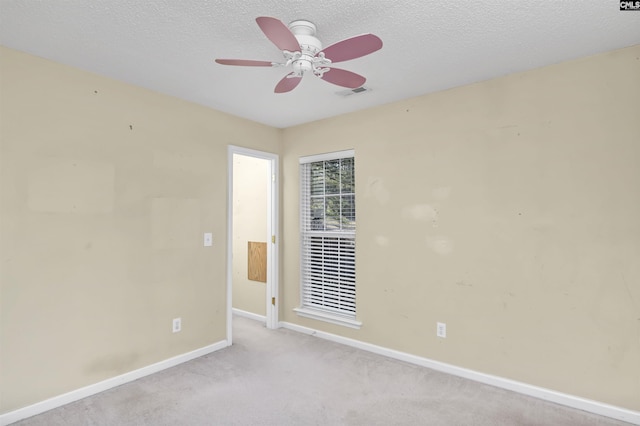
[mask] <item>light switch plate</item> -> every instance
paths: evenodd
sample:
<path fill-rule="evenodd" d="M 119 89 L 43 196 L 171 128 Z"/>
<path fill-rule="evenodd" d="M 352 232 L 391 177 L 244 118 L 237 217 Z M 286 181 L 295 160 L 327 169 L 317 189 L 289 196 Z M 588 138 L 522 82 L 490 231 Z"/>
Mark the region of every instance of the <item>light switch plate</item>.
<path fill-rule="evenodd" d="M 204 233 L 204 246 L 207 247 L 212 246 L 213 241 L 212 237 L 212 233 Z"/>

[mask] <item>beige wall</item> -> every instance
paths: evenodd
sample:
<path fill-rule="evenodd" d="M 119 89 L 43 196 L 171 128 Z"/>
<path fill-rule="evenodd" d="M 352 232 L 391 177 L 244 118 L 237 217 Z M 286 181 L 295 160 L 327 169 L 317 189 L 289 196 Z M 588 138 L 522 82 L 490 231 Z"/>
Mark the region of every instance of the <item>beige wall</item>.
<path fill-rule="evenodd" d="M 233 188 L 233 307 L 239 309 L 256 314 L 266 316 L 266 283 L 255 281 L 248 279 L 248 242 L 267 242 L 268 235 L 267 220 L 267 188 L 270 164 L 269 160 L 234 154 L 233 171 L 234 175 Z"/>
<path fill-rule="evenodd" d="M 232 144 L 278 153 L 281 131 L 7 49 L 1 48 L 1 230 L 0 413 L 7 412 L 225 339 L 227 144 Z M 214 247 L 203 248 L 203 232 L 213 232 Z M 183 332 L 171 333 L 171 320 L 181 316 Z"/>
<path fill-rule="evenodd" d="M 640 45 L 626 49 L 467 86 L 285 130 L 282 150 L 283 176 L 284 257 L 282 319 L 288 321 L 463 367 L 640 411 L 640 104 Z M 357 209 L 357 318 L 364 323 L 359 331 L 295 316 L 292 309 L 299 305 L 298 230 L 298 160 L 300 156 L 353 148 L 356 153 Z M 447 323 L 447 339 L 435 338 L 436 321 Z"/>

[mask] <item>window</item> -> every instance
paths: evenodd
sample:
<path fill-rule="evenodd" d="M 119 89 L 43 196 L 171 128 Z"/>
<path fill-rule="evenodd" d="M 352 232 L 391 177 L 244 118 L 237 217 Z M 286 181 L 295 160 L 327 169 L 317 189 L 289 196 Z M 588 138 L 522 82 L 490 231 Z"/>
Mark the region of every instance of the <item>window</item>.
<path fill-rule="evenodd" d="M 353 151 L 345 151 L 336 153 L 300 158 L 301 213 L 301 307 L 295 310 L 301 315 L 358 328 L 361 324 L 355 320 L 356 312 L 355 234 L 356 230 L 355 185 L 355 160 Z"/>

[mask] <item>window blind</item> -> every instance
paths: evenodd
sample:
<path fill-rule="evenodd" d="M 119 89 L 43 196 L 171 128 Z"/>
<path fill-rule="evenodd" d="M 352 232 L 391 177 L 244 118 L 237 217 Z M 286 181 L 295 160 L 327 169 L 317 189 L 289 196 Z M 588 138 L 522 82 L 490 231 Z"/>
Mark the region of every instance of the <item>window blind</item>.
<path fill-rule="evenodd" d="M 334 157 L 325 154 L 320 158 L 309 157 L 306 162 L 301 159 L 301 203 L 301 277 L 302 281 L 301 298 L 302 306 L 354 318 L 356 313 L 355 235 L 356 227 L 355 186 L 355 162 L 352 152 L 338 153 Z"/>

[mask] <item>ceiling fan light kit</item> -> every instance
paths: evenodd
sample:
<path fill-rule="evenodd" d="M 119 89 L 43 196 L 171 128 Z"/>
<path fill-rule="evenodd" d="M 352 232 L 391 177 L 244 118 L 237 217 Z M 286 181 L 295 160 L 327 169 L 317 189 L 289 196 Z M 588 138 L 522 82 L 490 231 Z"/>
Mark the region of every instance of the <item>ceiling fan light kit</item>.
<path fill-rule="evenodd" d="M 312 73 L 316 76 L 332 84 L 353 89 L 360 87 L 365 83 L 366 78 L 353 72 L 333 67 L 333 63 L 359 58 L 379 50 L 382 46 L 382 40 L 373 34 L 365 34 L 349 38 L 335 43 L 324 49 L 320 40 L 316 36 L 316 25 L 306 20 L 297 20 L 292 22 L 287 26 L 278 19 L 269 17 L 257 17 L 256 22 L 268 39 L 274 43 L 282 52 L 285 62 L 281 63 L 275 62 L 237 59 L 216 59 L 216 62 L 223 65 L 246 66 L 291 67 L 292 71 L 281 80 L 274 89 L 274 93 L 284 93 L 293 90 L 300 82 L 305 73 Z"/>

